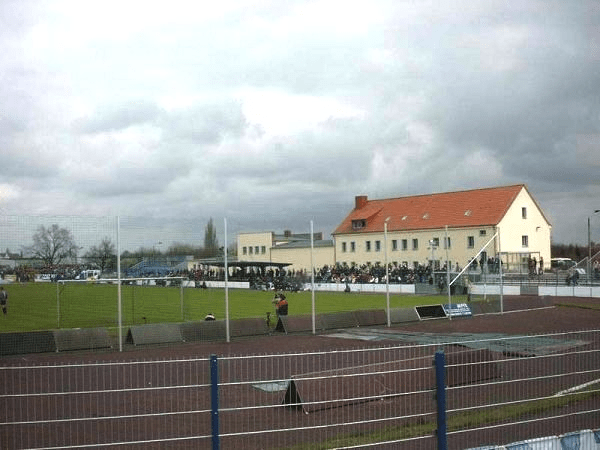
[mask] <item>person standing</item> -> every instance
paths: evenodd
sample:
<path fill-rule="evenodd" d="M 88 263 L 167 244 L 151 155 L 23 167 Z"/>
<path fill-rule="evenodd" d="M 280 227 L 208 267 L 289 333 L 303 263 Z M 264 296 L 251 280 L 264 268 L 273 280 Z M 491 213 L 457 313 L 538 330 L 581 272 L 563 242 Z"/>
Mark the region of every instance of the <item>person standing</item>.
<path fill-rule="evenodd" d="M 281 293 L 274 296 L 273 303 L 275 304 L 276 312 L 277 316 L 287 316 L 288 314 L 288 303 L 285 296 Z"/>
<path fill-rule="evenodd" d="M 5 291 L 4 286 L 0 286 L 0 306 L 5 317 L 7 315 L 8 299 L 8 294 L 6 290 Z"/>

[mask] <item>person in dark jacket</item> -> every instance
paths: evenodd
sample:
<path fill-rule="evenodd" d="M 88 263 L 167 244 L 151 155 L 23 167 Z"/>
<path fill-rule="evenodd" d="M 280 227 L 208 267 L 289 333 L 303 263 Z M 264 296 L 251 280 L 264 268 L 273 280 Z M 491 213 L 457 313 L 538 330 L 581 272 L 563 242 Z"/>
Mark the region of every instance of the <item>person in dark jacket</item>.
<path fill-rule="evenodd" d="M 275 295 L 273 302 L 275 305 L 277 316 L 287 316 L 288 314 L 288 303 L 286 298 L 284 294 L 279 294 Z"/>
<path fill-rule="evenodd" d="M 0 289 L 0 306 L 4 315 L 6 316 L 7 314 L 8 300 L 8 294 L 5 290 L 3 286 L 1 286 Z"/>

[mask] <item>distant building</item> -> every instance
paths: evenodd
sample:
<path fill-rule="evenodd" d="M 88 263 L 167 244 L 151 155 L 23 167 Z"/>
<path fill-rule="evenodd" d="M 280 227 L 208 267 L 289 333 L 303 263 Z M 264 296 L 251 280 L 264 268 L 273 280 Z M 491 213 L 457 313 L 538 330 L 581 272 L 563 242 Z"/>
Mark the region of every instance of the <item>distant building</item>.
<path fill-rule="evenodd" d="M 350 265 L 384 264 L 386 256 L 389 263 L 411 267 L 432 265 L 436 269 L 443 267 L 447 257 L 452 269 L 463 268 L 475 257 L 486 262 L 501 252 L 505 270 L 523 271 L 534 258 L 538 265 L 541 257 L 546 268 L 550 268 L 551 225 L 525 185 L 517 185 L 384 199 L 370 200 L 364 195 L 355 196 L 355 206 L 333 232 L 334 240 L 324 240 L 322 233 L 314 233 L 312 255 L 314 267 L 332 266 L 337 263 Z M 310 271 L 311 261 L 310 234 L 293 234 L 290 230 L 280 234 L 269 232 L 240 233 L 237 237 L 237 260 L 241 262 L 267 262 L 289 264 L 288 269 Z M 387 234 L 383 231 L 387 222 Z"/>
<path fill-rule="evenodd" d="M 21 255 L 16 253 L 11 253 L 8 249 L 4 252 L 0 252 L 0 269 L 3 268 L 15 268 L 16 266 L 16 261 L 20 259 L 21 259 Z"/>
<path fill-rule="evenodd" d="M 355 206 L 334 231 L 336 262 L 351 265 L 384 263 L 387 248 L 387 262 L 411 266 L 432 264 L 437 268 L 444 266 L 447 257 L 454 269 L 457 264 L 462 268 L 481 250 L 478 260 L 492 258 L 499 252 L 503 253 L 504 268 L 527 265 L 527 260 L 543 258 L 546 269 L 550 265 L 551 225 L 525 185 L 508 186 L 376 200 L 369 200 L 366 195 L 355 196 Z M 384 228 L 387 222 L 387 234 Z"/>
<path fill-rule="evenodd" d="M 287 229 L 283 234 L 277 234 L 273 232 L 258 232 L 240 233 L 237 237 L 237 261 L 241 262 L 280 263 L 289 263 L 288 270 L 297 270 L 310 271 L 311 267 L 311 238 L 310 233 L 302 234 L 294 234 Z M 312 260 L 315 268 L 335 264 L 333 240 L 324 240 L 321 232 L 313 234 L 312 253 Z"/>

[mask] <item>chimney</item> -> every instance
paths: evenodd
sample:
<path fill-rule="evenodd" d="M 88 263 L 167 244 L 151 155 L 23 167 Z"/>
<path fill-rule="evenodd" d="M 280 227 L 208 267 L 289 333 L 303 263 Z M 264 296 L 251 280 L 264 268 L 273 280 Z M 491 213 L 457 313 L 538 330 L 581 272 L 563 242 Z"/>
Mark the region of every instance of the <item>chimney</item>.
<path fill-rule="evenodd" d="M 368 201 L 368 197 L 365 195 L 361 195 L 359 196 L 355 196 L 355 209 L 360 209 L 366 205 Z"/>
<path fill-rule="evenodd" d="M 284 237 L 286 238 L 290 238 L 292 235 L 292 231 L 290 230 L 284 230 Z"/>

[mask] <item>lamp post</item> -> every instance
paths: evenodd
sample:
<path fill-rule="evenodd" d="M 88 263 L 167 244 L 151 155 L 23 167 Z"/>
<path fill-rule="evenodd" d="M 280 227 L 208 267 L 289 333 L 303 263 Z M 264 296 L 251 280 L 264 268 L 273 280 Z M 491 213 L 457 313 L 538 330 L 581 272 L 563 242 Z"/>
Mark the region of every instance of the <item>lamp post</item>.
<path fill-rule="evenodd" d="M 592 217 L 588 216 L 588 253 L 587 268 L 587 272 L 588 280 L 590 280 L 590 287 L 592 284 L 593 280 L 591 276 L 591 228 L 590 224 L 591 222 L 591 218 Z M 598 210 L 594 210 L 593 214 L 600 212 L 600 209 L 596 209 Z"/>

